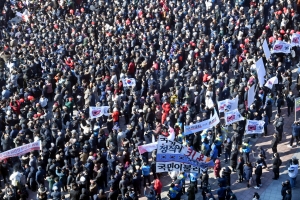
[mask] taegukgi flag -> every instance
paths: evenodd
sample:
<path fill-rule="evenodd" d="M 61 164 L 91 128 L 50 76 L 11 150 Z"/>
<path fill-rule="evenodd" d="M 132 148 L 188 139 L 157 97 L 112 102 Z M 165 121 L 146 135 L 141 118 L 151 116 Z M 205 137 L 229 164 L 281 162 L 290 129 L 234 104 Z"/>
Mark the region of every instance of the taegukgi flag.
<path fill-rule="evenodd" d="M 298 98 L 296 98 L 295 101 L 295 108 L 296 106 L 295 110 L 298 111 L 300 110 L 300 97 Z"/>
<path fill-rule="evenodd" d="M 238 108 L 238 95 L 236 98 L 232 99 L 228 99 L 221 101 L 218 102 L 218 106 L 219 112 L 230 111 Z"/>
<path fill-rule="evenodd" d="M 272 53 L 290 53 L 290 51 L 291 45 L 289 43 L 282 41 L 277 40 L 274 45 L 273 48 Z"/>
<path fill-rule="evenodd" d="M 265 122 L 261 120 L 247 120 L 246 127 L 245 132 L 246 130 L 246 134 L 259 134 L 264 132 L 264 126 Z"/>
<path fill-rule="evenodd" d="M 100 117 L 100 116 L 104 115 L 108 116 L 109 115 L 109 111 L 108 113 L 110 107 L 108 106 L 102 106 L 100 107 L 89 107 L 89 115 L 91 119 Z"/>
<path fill-rule="evenodd" d="M 294 33 L 291 38 L 291 45 L 292 47 L 296 46 L 300 46 L 300 34 L 296 33 Z"/>
<path fill-rule="evenodd" d="M 278 78 L 275 76 L 271 78 L 266 82 L 265 86 L 271 89 L 273 88 L 274 84 L 278 84 Z"/>
<path fill-rule="evenodd" d="M 233 110 L 228 112 L 225 112 L 225 124 L 228 125 L 229 125 L 235 122 L 239 121 L 244 120 L 244 117 L 239 113 L 238 109 Z"/>
<path fill-rule="evenodd" d="M 135 86 L 136 84 L 136 80 L 133 78 L 124 78 L 126 79 L 122 79 L 123 85 L 124 87 Z"/>

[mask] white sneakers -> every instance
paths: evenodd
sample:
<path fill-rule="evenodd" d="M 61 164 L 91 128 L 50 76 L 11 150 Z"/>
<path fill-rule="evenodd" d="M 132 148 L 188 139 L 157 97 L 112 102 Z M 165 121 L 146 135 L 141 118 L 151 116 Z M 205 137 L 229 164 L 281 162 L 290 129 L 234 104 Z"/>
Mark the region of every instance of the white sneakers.
<path fill-rule="evenodd" d="M 287 145 L 287 147 L 292 148 L 292 146 L 291 145 Z"/>
<path fill-rule="evenodd" d="M 254 188 L 256 189 L 260 189 L 260 187 L 255 186 Z"/>

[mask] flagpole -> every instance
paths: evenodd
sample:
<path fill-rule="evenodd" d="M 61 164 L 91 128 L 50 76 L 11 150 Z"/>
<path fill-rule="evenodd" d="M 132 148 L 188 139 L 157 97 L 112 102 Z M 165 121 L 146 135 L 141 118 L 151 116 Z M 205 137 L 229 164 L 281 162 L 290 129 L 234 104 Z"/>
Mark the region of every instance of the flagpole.
<path fill-rule="evenodd" d="M 294 106 L 295 113 L 295 121 L 298 121 L 296 119 L 297 119 L 296 115 L 297 109 L 296 105 L 297 107 L 296 100 L 295 98 L 295 108 Z"/>

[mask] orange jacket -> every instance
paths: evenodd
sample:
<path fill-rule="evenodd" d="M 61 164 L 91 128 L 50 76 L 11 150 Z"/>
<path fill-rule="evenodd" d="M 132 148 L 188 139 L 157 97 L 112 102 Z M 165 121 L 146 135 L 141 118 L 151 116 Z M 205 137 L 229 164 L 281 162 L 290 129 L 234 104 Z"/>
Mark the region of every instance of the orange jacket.
<path fill-rule="evenodd" d="M 118 122 L 119 120 L 119 111 L 114 111 L 112 114 L 113 122 Z"/>
<path fill-rule="evenodd" d="M 162 107 L 166 114 L 168 114 L 171 109 L 171 107 L 169 103 L 164 103 L 162 106 Z"/>

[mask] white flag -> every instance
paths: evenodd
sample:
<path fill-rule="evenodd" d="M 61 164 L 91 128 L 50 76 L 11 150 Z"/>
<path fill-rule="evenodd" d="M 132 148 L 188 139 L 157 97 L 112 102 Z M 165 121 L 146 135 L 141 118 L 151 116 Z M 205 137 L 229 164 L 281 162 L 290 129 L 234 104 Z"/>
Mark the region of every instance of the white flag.
<path fill-rule="evenodd" d="M 254 101 L 255 97 L 255 83 L 248 91 L 248 96 L 247 103 L 249 109 L 251 105 Z"/>
<path fill-rule="evenodd" d="M 290 51 L 291 45 L 289 43 L 277 40 L 273 46 L 272 54 L 273 53 L 290 53 Z"/>
<path fill-rule="evenodd" d="M 100 117 L 100 116 L 104 115 L 108 116 L 109 115 L 108 110 L 109 110 L 109 106 L 103 106 L 99 107 L 89 107 L 89 115 L 91 119 Z"/>
<path fill-rule="evenodd" d="M 270 59 L 271 55 L 268 45 L 266 39 L 265 39 L 263 43 L 263 50 L 265 55 L 267 59 Z"/>
<path fill-rule="evenodd" d="M 233 100 L 228 99 L 218 102 L 218 106 L 219 112 L 224 112 L 225 110 L 230 111 L 238 108 L 238 95 L 236 98 L 232 99 Z"/>
<path fill-rule="evenodd" d="M 246 129 L 246 134 L 257 134 L 261 133 L 260 134 L 264 132 L 264 126 L 265 122 L 261 120 L 247 120 L 246 128 L 245 131 Z"/>
<path fill-rule="evenodd" d="M 135 86 L 136 84 L 136 80 L 133 78 L 124 78 L 126 79 L 122 79 L 123 85 L 124 87 Z"/>
<path fill-rule="evenodd" d="M 278 78 L 275 76 L 271 78 L 266 82 L 265 86 L 271 89 L 273 88 L 274 84 L 278 84 Z"/>
<path fill-rule="evenodd" d="M 266 74 L 265 67 L 263 61 L 263 59 L 261 58 L 256 62 L 256 66 L 257 74 L 258 78 L 260 87 L 262 87 L 263 86 L 265 81 L 264 77 Z"/>
<path fill-rule="evenodd" d="M 291 38 L 291 45 L 292 47 L 296 46 L 300 46 L 300 34 L 296 33 L 294 33 Z"/>
<path fill-rule="evenodd" d="M 239 112 L 238 109 L 233 110 L 228 112 L 225 112 L 225 116 L 224 117 L 226 126 L 227 125 L 229 125 L 235 122 L 239 121 L 244 120 L 244 116 L 243 118 L 242 116 Z"/>

